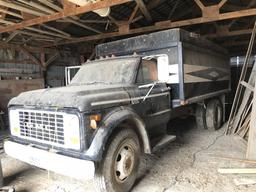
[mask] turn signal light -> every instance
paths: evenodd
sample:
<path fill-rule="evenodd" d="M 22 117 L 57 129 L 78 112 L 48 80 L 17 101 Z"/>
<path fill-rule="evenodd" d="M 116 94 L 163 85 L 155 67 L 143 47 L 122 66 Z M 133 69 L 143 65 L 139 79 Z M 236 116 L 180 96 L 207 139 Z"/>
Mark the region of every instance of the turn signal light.
<path fill-rule="evenodd" d="M 101 115 L 97 114 L 95 115 L 90 115 L 90 120 L 94 120 L 98 122 L 99 121 L 101 120 Z"/>
<path fill-rule="evenodd" d="M 93 129 L 97 129 L 97 121 L 98 123 L 101 119 L 101 115 L 97 114 L 95 115 L 90 115 L 90 127 Z"/>

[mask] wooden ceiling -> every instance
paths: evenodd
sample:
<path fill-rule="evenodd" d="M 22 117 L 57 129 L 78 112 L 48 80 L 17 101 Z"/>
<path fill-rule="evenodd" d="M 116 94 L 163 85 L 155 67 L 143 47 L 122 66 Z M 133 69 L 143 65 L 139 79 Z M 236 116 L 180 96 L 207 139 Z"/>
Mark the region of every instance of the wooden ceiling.
<path fill-rule="evenodd" d="M 2 42 L 7 43 L 45 47 L 69 46 L 73 44 L 78 47 L 87 42 L 96 42 L 104 40 L 112 40 L 129 36 L 151 32 L 170 28 L 181 27 L 189 31 L 194 32 L 213 40 L 219 44 L 224 46 L 232 52 L 235 45 L 234 52 L 242 52 L 246 47 L 256 17 L 256 0 L 218 0 L 214 1 L 200 0 L 14 0 L 0 0 L 0 36 Z M 106 15 L 103 17 L 99 15 L 99 11 L 103 11 Z M 110 14 L 107 13 L 110 8 Z M 237 48 L 238 46 L 242 49 Z"/>

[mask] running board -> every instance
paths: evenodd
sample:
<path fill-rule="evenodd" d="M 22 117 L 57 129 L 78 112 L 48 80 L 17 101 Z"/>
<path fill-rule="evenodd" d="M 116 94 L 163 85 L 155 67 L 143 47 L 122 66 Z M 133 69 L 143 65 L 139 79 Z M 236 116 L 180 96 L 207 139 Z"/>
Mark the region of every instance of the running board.
<path fill-rule="evenodd" d="M 168 144 L 176 139 L 176 136 L 174 135 L 166 135 L 154 146 L 152 151 L 155 152 L 164 147 Z"/>

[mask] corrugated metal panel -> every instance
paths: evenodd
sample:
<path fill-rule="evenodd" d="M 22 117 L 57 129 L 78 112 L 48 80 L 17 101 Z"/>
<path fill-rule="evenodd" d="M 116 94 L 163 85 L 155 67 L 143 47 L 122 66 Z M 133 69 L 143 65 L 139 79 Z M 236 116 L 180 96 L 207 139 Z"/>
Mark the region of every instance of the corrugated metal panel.
<path fill-rule="evenodd" d="M 36 78 L 40 77 L 40 68 L 38 65 L 31 63 L 26 56 L 19 52 L 15 52 L 15 54 L 14 54 L 10 51 L 12 50 L 0 49 L 0 77 L 3 79 L 13 78 L 17 77 Z"/>

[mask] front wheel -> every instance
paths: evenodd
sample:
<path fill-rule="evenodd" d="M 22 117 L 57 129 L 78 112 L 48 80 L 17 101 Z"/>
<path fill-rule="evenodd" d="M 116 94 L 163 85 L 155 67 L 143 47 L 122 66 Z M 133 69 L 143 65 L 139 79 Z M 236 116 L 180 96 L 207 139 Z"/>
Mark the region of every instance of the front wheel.
<path fill-rule="evenodd" d="M 140 146 L 138 137 L 136 133 L 131 129 L 126 129 L 124 128 L 113 137 L 110 142 L 107 150 L 102 161 L 99 164 L 96 169 L 95 179 L 94 179 L 96 187 L 100 192 L 125 192 L 130 191 L 136 179 L 137 178 L 141 151 L 140 150 Z"/>

